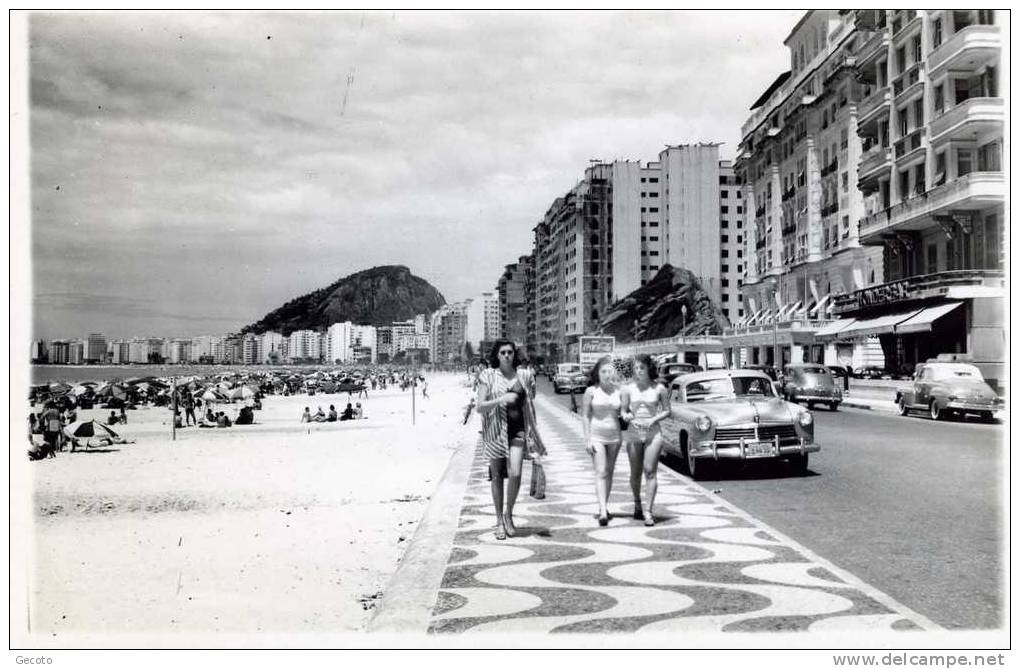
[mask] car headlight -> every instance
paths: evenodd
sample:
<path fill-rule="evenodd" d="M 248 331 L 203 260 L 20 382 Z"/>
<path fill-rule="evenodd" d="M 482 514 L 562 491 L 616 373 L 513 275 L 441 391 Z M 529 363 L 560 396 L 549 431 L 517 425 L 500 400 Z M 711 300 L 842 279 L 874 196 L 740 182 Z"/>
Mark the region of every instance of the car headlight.
<path fill-rule="evenodd" d="M 712 423 L 711 419 L 707 416 L 699 416 L 695 421 L 695 427 L 702 432 L 706 432 L 712 427 Z"/>
<path fill-rule="evenodd" d="M 805 411 L 800 413 L 798 417 L 798 421 L 801 426 L 810 426 L 813 422 L 813 415 L 809 411 Z"/>

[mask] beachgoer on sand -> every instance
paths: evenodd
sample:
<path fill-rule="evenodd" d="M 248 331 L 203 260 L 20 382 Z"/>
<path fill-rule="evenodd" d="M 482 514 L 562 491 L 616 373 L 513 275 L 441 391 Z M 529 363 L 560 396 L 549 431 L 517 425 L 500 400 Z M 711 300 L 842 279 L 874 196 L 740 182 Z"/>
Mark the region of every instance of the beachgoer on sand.
<path fill-rule="evenodd" d="M 311 422 L 311 416 L 310 412 L 309 407 L 305 407 L 303 413 L 301 417 L 301 423 L 306 423 Z"/>

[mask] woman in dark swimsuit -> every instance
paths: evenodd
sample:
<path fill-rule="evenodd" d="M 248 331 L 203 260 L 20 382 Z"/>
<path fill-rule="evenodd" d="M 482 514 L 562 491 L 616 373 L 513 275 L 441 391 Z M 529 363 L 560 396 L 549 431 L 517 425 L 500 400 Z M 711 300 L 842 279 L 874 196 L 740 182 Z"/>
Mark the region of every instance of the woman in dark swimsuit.
<path fill-rule="evenodd" d="M 524 384 L 533 384 L 533 378 L 526 368 L 517 369 L 520 363 L 518 350 L 513 342 L 502 340 L 495 343 L 489 357 L 490 366 L 479 374 L 476 390 L 476 408 L 483 418 L 481 441 L 484 456 L 488 459 L 492 495 L 497 517 L 495 536 L 499 540 L 515 536 L 516 532 L 512 517 L 513 509 L 519 492 L 526 440 L 526 410 L 527 395 Z M 507 481 L 505 492 L 506 508 L 504 515 L 504 477 Z"/>

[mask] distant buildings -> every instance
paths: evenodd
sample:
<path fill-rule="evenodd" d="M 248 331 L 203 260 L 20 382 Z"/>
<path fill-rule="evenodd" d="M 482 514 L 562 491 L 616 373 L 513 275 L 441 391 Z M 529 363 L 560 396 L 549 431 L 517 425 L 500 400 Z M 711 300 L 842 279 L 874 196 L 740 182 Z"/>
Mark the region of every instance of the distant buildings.
<path fill-rule="evenodd" d="M 319 332 L 308 330 L 299 330 L 289 334 L 289 357 L 292 362 L 306 362 L 311 361 L 318 362 L 321 357 L 321 336 Z"/>
<path fill-rule="evenodd" d="M 525 286 L 529 269 L 532 265 L 532 256 L 521 256 L 516 263 L 507 265 L 497 285 L 497 292 L 499 303 L 499 337 L 512 341 L 521 346 L 526 346 L 527 334 L 527 299 Z"/>
<path fill-rule="evenodd" d="M 454 303 L 445 305 L 432 314 L 430 323 L 431 351 L 431 361 L 436 363 L 445 364 L 464 362 L 464 346 L 467 341 L 467 328 L 468 320 L 467 307 L 465 303 Z"/>
<path fill-rule="evenodd" d="M 106 362 L 107 344 L 106 338 L 103 334 L 93 333 L 87 336 L 85 340 L 84 355 L 85 362 L 95 363 Z"/>
<path fill-rule="evenodd" d="M 523 310 L 527 328 L 524 337 L 530 354 L 545 362 L 553 362 L 576 357 L 575 346 L 580 335 L 593 332 L 611 305 L 648 282 L 666 263 L 692 271 L 727 318 L 736 319 L 743 316 L 739 288 L 745 262 L 743 244 L 746 209 L 739 181 L 730 162 L 720 160 L 718 144 L 700 143 L 665 147 L 657 161 L 645 164 L 635 161 L 595 162 L 587 168 L 580 183 L 551 204 L 542 221 L 535 227 L 531 268 L 523 267 L 523 291 L 528 302 Z"/>

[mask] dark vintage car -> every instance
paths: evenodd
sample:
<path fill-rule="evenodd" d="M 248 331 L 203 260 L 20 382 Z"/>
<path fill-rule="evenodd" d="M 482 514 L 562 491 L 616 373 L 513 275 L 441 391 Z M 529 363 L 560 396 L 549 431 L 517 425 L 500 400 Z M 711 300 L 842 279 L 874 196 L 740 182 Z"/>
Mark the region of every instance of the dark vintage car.
<path fill-rule="evenodd" d="M 587 384 L 587 378 L 582 369 L 580 364 L 576 363 L 559 363 L 556 368 L 556 372 L 553 378 L 554 393 L 583 391 Z"/>
<path fill-rule="evenodd" d="M 821 450 L 814 440 L 814 420 L 811 412 L 776 395 L 772 380 L 761 371 L 746 370 L 715 370 L 684 375 L 673 380 L 671 391 L 671 416 L 663 422 L 666 451 L 680 458 L 683 471 L 696 479 L 712 475 L 720 463 L 726 460 L 744 461 L 770 459 L 787 459 L 800 474 L 807 470 L 809 454 Z"/>
<path fill-rule="evenodd" d="M 825 404 L 833 411 L 837 410 L 843 398 L 843 394 L 836 382 L 833 373 L 826 367 L 819 364 L 800 363 L 787 365 L 784 370 L 784 377 L 780 387 L 784 398 L 791 403 L 805 402 L 810 410 L 814 404 Z"/>
<path fill-rule="evenodd" d="M 886 378 L 892 378 L 892 375 L 882 368 L 875 366 L 865 366 L 854 369 L 853 377 L 859 379 L 867 379 L 874 380 Z"/>
<path fill-rule="evenodd" d="M 778 379 L 778 372 L 774 367 L 767 365 L 748 364 L 743 366 L 743 369 L 763 372 L 774 381 Z"/>
<path fill-rule="evenodd" d="M 936 360 L 917 365 L 911 386 L 895 393 L 900 415 L 906 416 L 910 411 L 925 411 L 934 421 L 956 415 L 974 414 L 987 421 L 993 420 L 995 412 L 1004 409 L 1004 402 L 985 381 L 979 369 L 971 364 L 959 362 L 944 362 Z"/>

